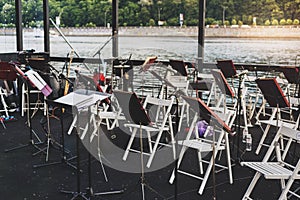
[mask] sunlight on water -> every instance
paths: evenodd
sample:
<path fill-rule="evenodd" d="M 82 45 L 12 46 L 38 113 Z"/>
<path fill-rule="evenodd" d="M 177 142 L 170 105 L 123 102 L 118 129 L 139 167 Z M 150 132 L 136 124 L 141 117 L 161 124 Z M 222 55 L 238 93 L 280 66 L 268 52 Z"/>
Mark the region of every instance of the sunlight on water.
<path fill-rule="evenodd" d="M 296 39 L 265 39 L 221 38 L 207 38 L 205 41 L 204 54 L 204 62 L 214 62 L 218 59 L 231 59 L 237 63 L 256 63 L 287 64 L 291 65 L 298 64 L 297 56 L 300 51 L 300 41 Z M 197 38 L 187 37 L 119 37 L 119 58 L 125 59 L 132 53 L 132 59 L 144 59 L 149 56 L 157 56 L 159 60 L 179 59 L 194 62 L 197 57 L 198 46 L 197 42 Z M 98 50 L 102 48 L 101 53 L 101 58 L 112 58 L 112 40 L 108 37 L 67 37 L 75 51 L 82 57 L 99 57 L 99 54 L 95 55 Z M 50 46 L 51 56 L 65 56 L 71 51 L 71 47 L 59 36 L 50 36 Z M 34 49 L 38 52 L 43 52 L 43 38 L 24 34 L 24 49 Z M 15 36 L 0 36 L 0 53 L 10 52 L 14 52 L 16 48 L 16 41 Z M 103 45 L 109 40 L 110 40 L 104 48 Z"/>

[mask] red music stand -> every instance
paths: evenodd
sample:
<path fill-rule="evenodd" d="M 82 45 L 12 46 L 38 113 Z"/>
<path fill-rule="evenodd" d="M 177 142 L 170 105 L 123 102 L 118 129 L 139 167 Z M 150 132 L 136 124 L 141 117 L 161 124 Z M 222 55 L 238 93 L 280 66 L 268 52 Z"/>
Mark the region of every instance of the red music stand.
<path fill-rule="evenodd" d="M 226 78 L 232 78 L 237 75 L 237 72 L 232 60 L 218 60 L 217 63 L 217 67 L 221 70 L 225 77 Z"/>

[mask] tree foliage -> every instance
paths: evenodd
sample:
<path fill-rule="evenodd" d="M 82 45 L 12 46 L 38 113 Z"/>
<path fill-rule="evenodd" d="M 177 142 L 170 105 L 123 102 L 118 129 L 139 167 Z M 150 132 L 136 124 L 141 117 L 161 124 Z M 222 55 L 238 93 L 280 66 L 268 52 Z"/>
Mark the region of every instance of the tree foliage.
<path fill-rule="evenodd" d="M 221 24 L 226 21 L 226 23 L 234 21 L 240 21 L 244 24 L 252 25 L 255 16 L 257 25 L 264 25 L 267 20 L 270 22 L 285 20 L 292 22 L 296 21 L 300 19 L 300 0 L 210 0 L 206 0 L 206 11 L 207 23 Z M 181 12 L 184 17 L 184 25 L 190 26 L 198 24 L 198 8 L 199 0 L 119 0 L 119 22 L 120 26 L 141 26 L 157 25 L 158 20 L 164 21 L 166 25 L 175 26 L 179 26 L 179 16 Z M 70 27 L 83 26 L 105 26 L 106 23 L 111 23 L 112 17 L 112 0 L 49 0 L 49 6 L 50 16 L 53 20 L 58 16 L 60 17 L 62 26 Z M 22 6 L 23 22 L 25 27 L 41 26 L 43 18 L 42 10 L 43 0 L 22 0 Z M 0 24 L 15 24 L 15 0 L 0 0 Z M 281 24 L 291 24 L 282 22 Z"/>

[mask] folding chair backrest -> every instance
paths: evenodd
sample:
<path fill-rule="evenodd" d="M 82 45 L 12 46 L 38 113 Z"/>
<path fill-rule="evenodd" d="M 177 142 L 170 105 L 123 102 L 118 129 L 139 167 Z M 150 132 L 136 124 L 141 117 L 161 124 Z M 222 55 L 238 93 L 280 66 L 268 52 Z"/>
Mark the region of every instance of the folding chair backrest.
<path fill-rule="evenodd" d="M 144 106 L 143 104 L 144 109 L 148 110 L 148 116 L 152 119 L 153 119 L 152 121 L 158 122 L 160 118 L 163 119 L 164 123 L 165 123 L 167 115 L 171 112 L 172 106 L 174 102 L 174 98 L 172 95 L 171 99 L 162 99 L 149 96 L 147 96 L 144 102 Z M 150 108 L 153 108 L 153 106 L 157 107 L 153 110 Z M 152 112 L 154 111 L 155 113 Z M 151 109 L 151 113 L 150 111 Z"/>
<path fill-rule="evenodd" d="M 300 131 L 288 127 L 282 126 L 281 126 L 277 132 L 266 154 L 263 160 L 263 162 L 267 162 L 270 158 L 275 148 L 277 155 L 278 162 L 279 161 L 281 161 L 285 159 L 287 154 L 290 152 L 290 147 L 292 146 L 292 142 L 295 142 L 296 145 L 299 145 L 300 137 Z M 281 138 L 283 138 L 288 141 L 284 144 L 284 147 L 281 151 L 280 148 L 280 142 Z M 283 153 L 280 152 L 283 150 Z"/>
<path fill-rule="evenodd" d="M 123 112 L 126 119 L 127 120 L 136 124 L 139 124 L 147 126 L 147 125 L 151 124 L 151 120 L 150 119 L 137 96 L 134 92 L 129 92 L 117 90 L 114 90 L 114 94 L 117 99 L 119 104 L 122 109 L 122 113 Z"/>

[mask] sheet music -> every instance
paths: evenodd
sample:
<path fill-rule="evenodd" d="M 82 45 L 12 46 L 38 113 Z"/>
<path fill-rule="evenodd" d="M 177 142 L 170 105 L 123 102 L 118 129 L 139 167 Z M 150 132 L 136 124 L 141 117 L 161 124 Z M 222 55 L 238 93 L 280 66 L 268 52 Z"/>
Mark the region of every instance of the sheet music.
<path fill-rule="evenodd" d="M 109 94 L 103 93 L 95 91 L 82 89 L 79 89 L 55 100 L 53 101 L 55 102 L 71 106 L 76 106 L 78 110 L 92 105 L 96 103 L 109 97 L 111 95 Z"/>

